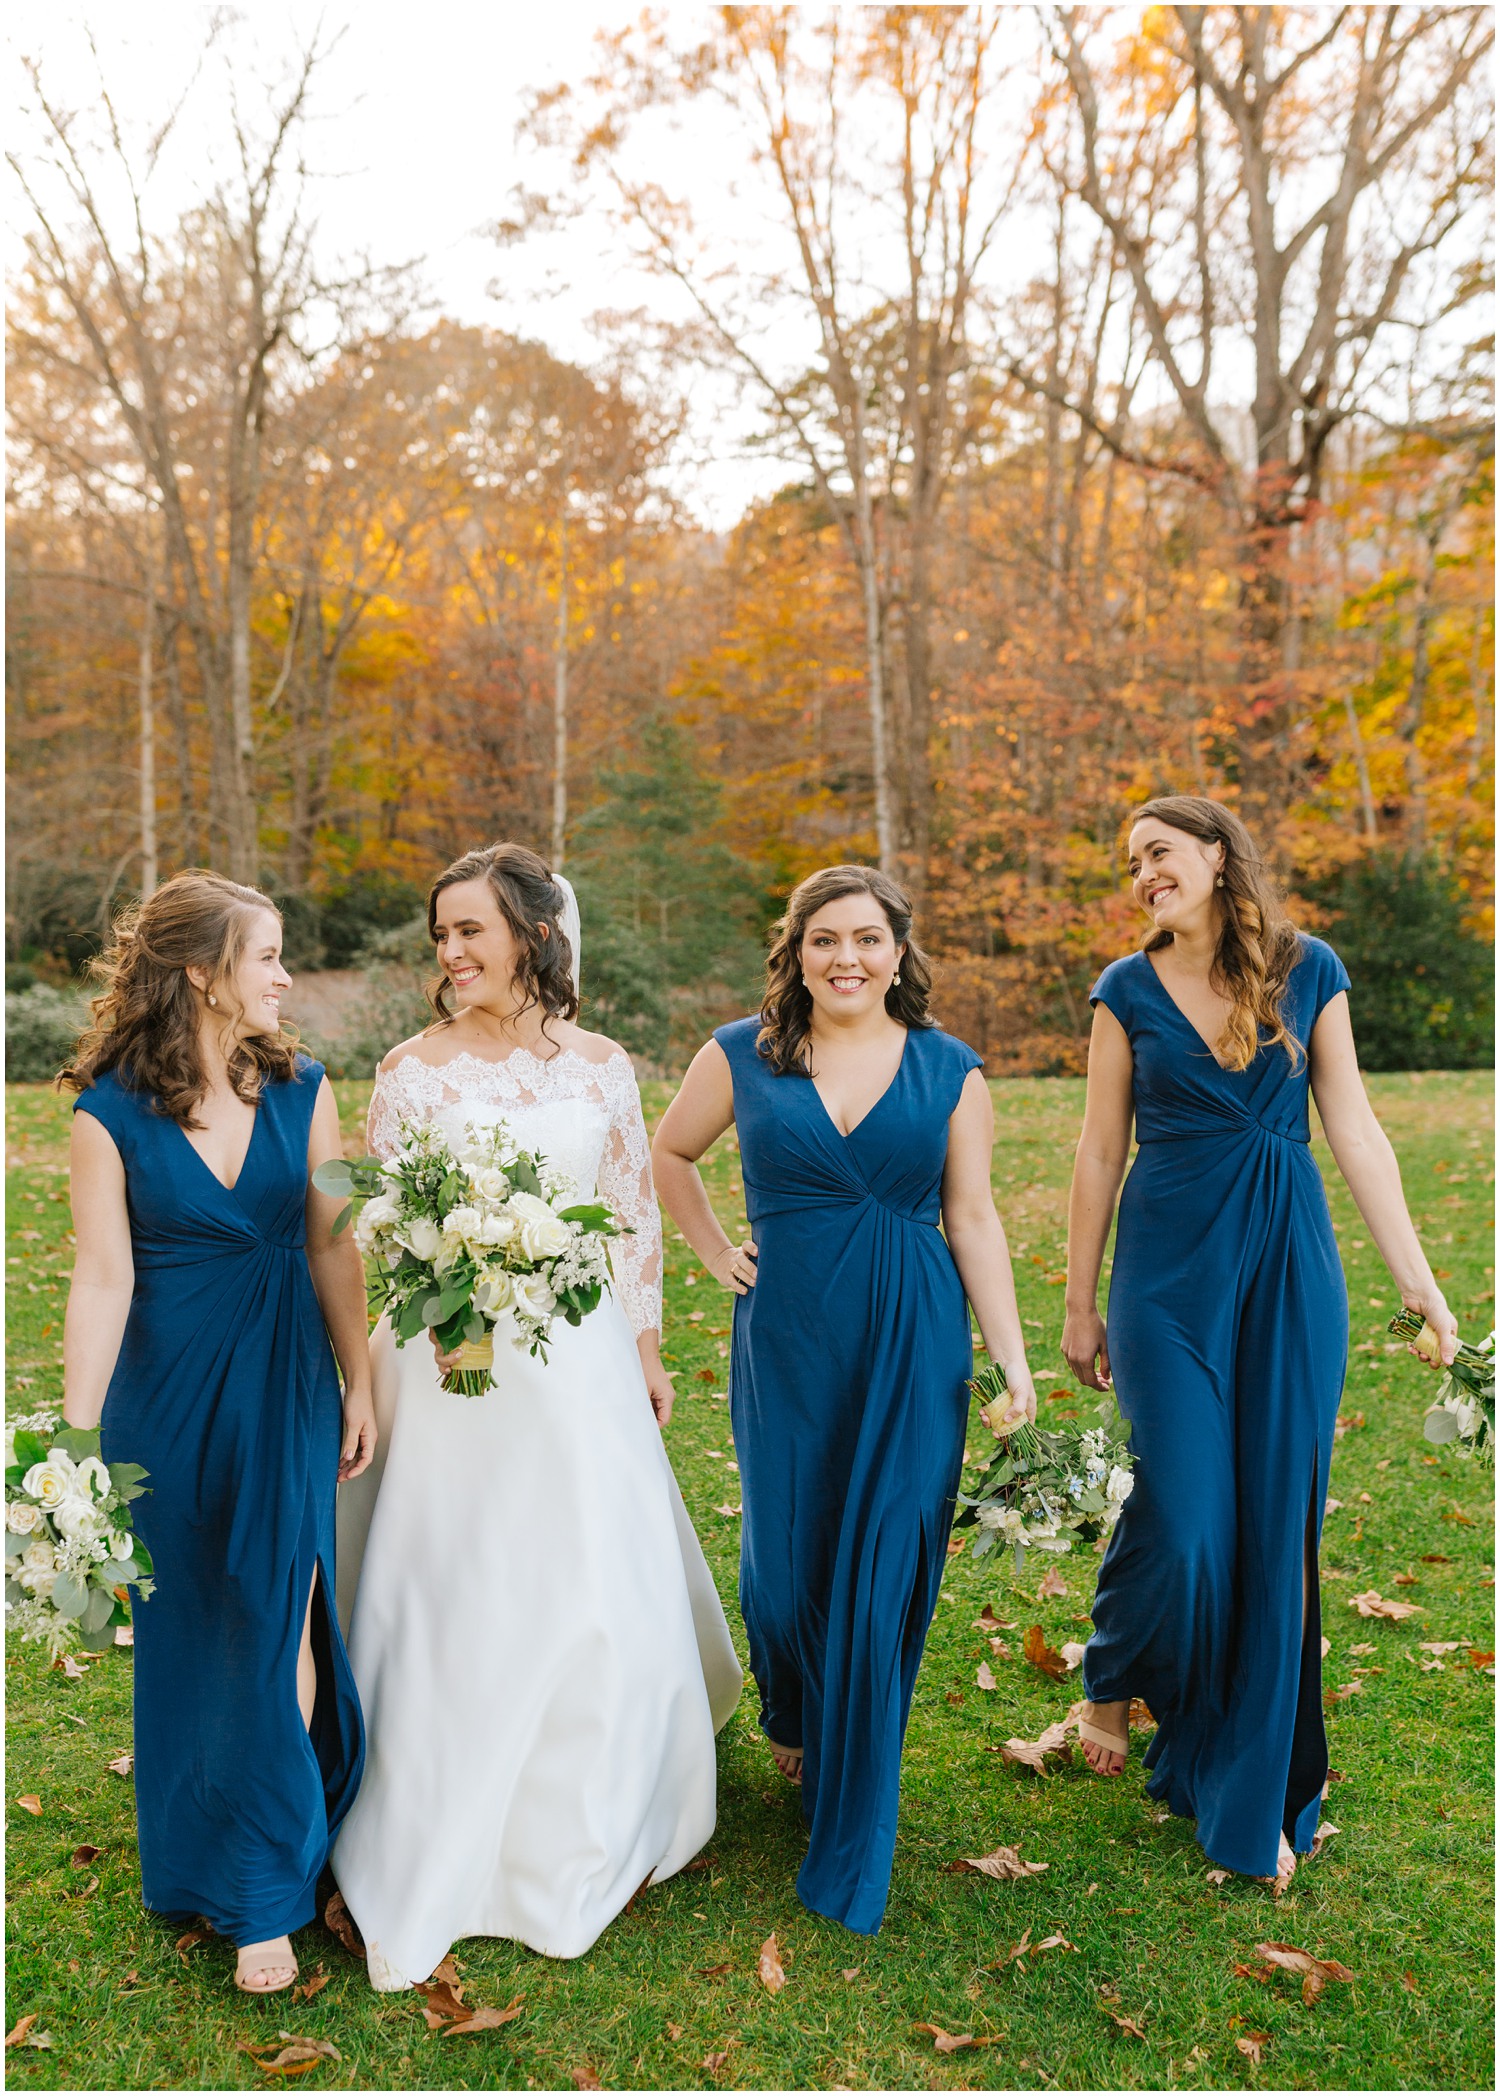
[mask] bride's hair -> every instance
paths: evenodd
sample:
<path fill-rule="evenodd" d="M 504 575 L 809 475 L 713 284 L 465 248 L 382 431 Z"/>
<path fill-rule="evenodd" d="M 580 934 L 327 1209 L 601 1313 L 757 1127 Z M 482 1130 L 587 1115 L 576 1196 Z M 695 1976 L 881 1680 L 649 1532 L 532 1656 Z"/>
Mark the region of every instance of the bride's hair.
<path fill-rule="evenodd" d="M 518 946 L 514 980 L 523 997 L 522 1011 L 539 1006 L 547 1018 L 576 1019 L 579 1009 L 570 943 L 560 924 L 566 899 L 543 859 L 521 844 L 502 842 L 467 853 L 447 867 L 432 884 L 427 903 L 428 930 L 436 946 L 436 914 L 439 895 L 453 884 L 484 879 Z M 452 985 L 445 972 L 425 992 L 439 1022 L 450 1023 L 456 1014 L 447 1001 Z"/>
<path fill-rule="evenodd" d="M 806 1051 L 812 1016 L 812 999 L 802 975 L 801 948 L 808 923 L 818 910 L 846 896 L 868 894 L 879 905 L 890 925 L 896 944 L 904 947 L 899 966 L 900 981 L 889 988 L 885 1001 L 887 1013 L 909 1028 L 924 1029 L 934 1024 L 927 1007 L 932 985 L 931 963 L 911 936 L 913 906 L 905 889 L 877 868 L 846 864 L 819 870 L 805 878 L 792 893 L 783 916 L 772 929 L 757 1049 L 777 1074 L 806 1073 Z"/>

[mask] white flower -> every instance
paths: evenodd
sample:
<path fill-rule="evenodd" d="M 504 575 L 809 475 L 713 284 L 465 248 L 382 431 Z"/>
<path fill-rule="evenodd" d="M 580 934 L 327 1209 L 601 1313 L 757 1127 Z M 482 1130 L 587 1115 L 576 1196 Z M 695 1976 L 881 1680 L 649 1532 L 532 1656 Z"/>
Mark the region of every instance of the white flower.
<path fill-rule="evenodd" d="M 78 1489 L 90 1493 L 99 1500 L 106 1498 L 113 1489 L 107 1466 L 97 1457 L 89 1456 L 82 1459 L 77 1468 Z"/>
<path fill-rule="evenodd" d="M 469 1205 L 461 1204 L 456 1206 L 443 1217 L 442 1234 L 447 1240 L 467 1243 L 477 1240 L 483 1220 L 479 1210 Z"/>
<path fill-rule="evenodd" d="M 59 1534 L 69 1540 L 90 1539 L 103 1532 L 104 1520 L 92 1499 L 71 1494 L 53 1511 L 52 1519 Z"/>
<path fill-rule="evenodd" d="M 1118 1507 L 1130 1496 L 1134 1486 L 1133 1472 L 1116 1464 L 1111 1470 L 1105 1489 L 1107 1498 Z"/>
<path fill-rule="evenodd" d="M 472 1297 L 474 1309 L 489 1317 L 494 1317 L 511 1307 L 514 1301 L 514 1287 L 512 1277 L 503 1267 L 486 1267 L 483 1272 Z"/>
<path fill-rule="evenodd" d="M 510 1243 L 517 1233 L 517 1222 L 514 1216 L 507 1211 L 483 1215 L 477 1231 L 469 1241 L 474 1249 L 499 1247 Z"/>
<path fill-rule="evenodd" d="M 71 1459 L 62 1450 L 53 1450 L 45 1462 L 34 1464 L 27 1472 L 23 1480 L 23 1490 L 49 1512 L 62 1504 L 73 1488 L 76 1471 Z"/>
<path fill-rule="evenodd" d="M 493 1165 L 478 1170 L 474 1176 L 474 1185 L 477 1192 L 485 1201 L 502 1202 L 510 1192 L 510 1183 L 505 1173 Z"/>
<path fill-rule="evenodd" d="M 123 1562 L 131 1556 L 134 1539 L 131 1532 L 112 1528 L 107 1534 L 108 1556 L 116 1562 Z"/>
<path fill-rule="evenodd" d="M 443 1233 L 429 1217 L 417 1216 L 408 1220 L 398 1235 L 398 1241 L 403 1243 L 419 1260 L 432 1261 L 443 1246 Z"/>
<path fill-rule="evenodd" d="M 17 1583 L 26 1591 L 43 1601 L 49 1600 L 57 1577 L 57 1571 L 52 1568 L 30 1568 L 23 1565 L 16 1574 Z"/>
<path fill-rule="evenodd" d="M 380 1231 L 396 1224 L 400 1219 L 401 1205 L 398 1199 L 390 1193 L 383 1193 L 367 1201 L 362 1208 L 356 1227 L 356 1234 L 362 1244 L 369 1241 Z"/>
<path fill-rule="evenodd" d="M 514 1303 L 519 1316 L 541 1322 L 551 1319 L 557 1299 L 541 1274 L 532 1273 L 516 1277 L 514 1284 Z"/>
<path fill-rule="evenodd" d="M 18 1535 L 34 1534 L 40 1527 L 44 1518 L 40 1508 L 29 1500 L 18 1500 L 8 1504 L 6 1512 L 6 1526 L 11 1533 Z"/>
<path fill-rule="evenodd" d="M 1005 1514 L 1009 1511 L 993 1505 L 989 1505 L 980 1509 L 977 1516 L 978 1525 L 982 1528 L 993 1530 L 1001 1530 L 1005 1524 Z"/>
<path fill-rule="evenodd" d="M 50 1571 L 56 1563 L 56 1552 L 51 1540 L 41 1537 L 31 1543 L 23 1553 L 22 1565 L 28 1572 Z"/>
<path fill-rule="evenodd" d="M 523 1255 L 529 1259 L 538 1260 L 558 1255 L 572 1242 L 572 1231 L 544 1201 L 533 1195 L 518 1193 L 511 1198 L 510 1210 L 518 1225 L 518 1242 Z"/>

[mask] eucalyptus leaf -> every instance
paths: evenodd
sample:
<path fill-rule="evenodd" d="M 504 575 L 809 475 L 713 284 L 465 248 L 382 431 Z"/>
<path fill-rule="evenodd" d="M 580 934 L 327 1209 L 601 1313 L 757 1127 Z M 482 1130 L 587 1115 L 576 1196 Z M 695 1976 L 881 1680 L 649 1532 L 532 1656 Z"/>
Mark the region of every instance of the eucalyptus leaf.
<path fill-rule="evenodd" d="M 1442 1408 L 1436 1408 L 1425 1415 L 1423 1426 L 1424 1440 L 1433 1445 L 1445 1445 L 1458 1439 L 1459 1429 L 1455 1414 Z"/>
<path fill-rule="evenodd" d="M 133 1554 L 122 1560 L 109 1560 L 100 1569 L 100 1575 L 110 1589 L 138 1578 L 146 1568 L 142 1566 Z"/>
<path fill-rule="evenodd" d="M 108 1467 L 111 1482 L 115 1488 L 129 1497 L 139 1496 L 135 1489 L 149 1474 L 145 1467 L 132 1463 L 111 1463 Z"/>
<path fill-rule="evenodd" d="M 330 1237 L 337 1238 L 346 1229 L 353 1215 L 352 1202 L 345 1205 L 330 1227 Z"/>
<path fill-rule="evenodd" d="M 13 1605 L 22 1601 L 26 1598 L 25 1590 L 13 1579 L 7 1577 L 4 1587 L 4 1600 L 9 1605 Z"/>
<path fill-rule="evenodd" d="M 51 1599 L 58 1613 L 68 1618 L 78 1618 L 83 1614 L 88 1602 L 88 1590 L 74 1574 L 62 1572 L 56 1576 L 51 1592 Z"/>
<path fill-rule="evenodd" d="M 81 1625 L 85 1632 L 96 1631 L 108 1623 L 114 1614 L 116 1603 L 114 1596 L 107 1587 L 95 1586 L 89 1589 L 86 1604 L 81 1617 Z"/>
<path fill-rule="evenodd" d="M 63 1427 L 50 1437 L 50 1447 L 60 1448 L 76 1462 L 81 1462 L 89 1456 L 99 1456 L 99 1430 L 74 1427 Z"/>
<path fill-rule="evenodd" d="M 429 1328 L 437 1326 L 442 1320 L 445 1314 L 442 1307 L 442 1296 L 433 1292 L 422 1301 L 420 1311 L 420 1324 Z"/>
<path fill-rule="evenodd" d="M 86 1650 L 97 1652 L 105 1651 L 113 1645 L 115 1636 L 115 1627 L 112 1621 L 107 1621 L 94 1628 L 84 1627 L 81 1632 L 81 1643 Z"/>
<path fill-rule="evenodd" d="M 350 1195 L 354 1189 L 354 1178 L 348 1161 L 341 1158 L 324 1161 L 312 1173 L 312 1183 L 319 1191 L 331 1196 Z"/>
<path fill-rule="evenodd" d="M 13 1439 L 17 1465 L 23 1474 L 37 1463 L 45 1461 L 50 1443 L 47 1438 L 30 1429 L 17 1431 Z"/>

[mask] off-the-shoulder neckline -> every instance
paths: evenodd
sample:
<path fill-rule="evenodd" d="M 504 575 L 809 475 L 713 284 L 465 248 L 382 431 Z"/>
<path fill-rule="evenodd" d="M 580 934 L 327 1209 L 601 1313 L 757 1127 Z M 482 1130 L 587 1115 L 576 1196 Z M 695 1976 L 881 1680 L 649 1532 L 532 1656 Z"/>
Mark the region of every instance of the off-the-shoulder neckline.
<path fill-rule="evenodd" d="M 523 1046 L 518 1046 L 504 1057 L 490 1058 L 463 1049 L 440 1064 L 432 1064 L 414 1053 L 403 1056 L 388 1069 L 377 1071 L 377 1076 L 392 1078 L 410 1064 L 439 1076 L 461 1064 L 470 1064 L 485 1070 L 503 1070 L 523 1059 L 540 1069 L 548 1070 L 565 1061 L 575 1061 L 588 1069 L 603 1070 L 622 1060 L 633 1069 L 627 1052 L 616 1044 L 608 1056 L 597 1061 L 570 1047 L 559 1048 L 553 1055 L 543 1058 Z"/>

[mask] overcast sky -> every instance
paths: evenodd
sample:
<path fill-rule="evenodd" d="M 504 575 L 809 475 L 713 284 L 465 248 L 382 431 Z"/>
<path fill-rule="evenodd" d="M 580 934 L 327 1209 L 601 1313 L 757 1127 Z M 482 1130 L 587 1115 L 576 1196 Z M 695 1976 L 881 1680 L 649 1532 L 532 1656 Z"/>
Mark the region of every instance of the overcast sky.
<path fill-rule="evenodd" d="M 516 139 L 526 91 L 589 71 L 595 30 L 636 20 L 640 7 L 593 0 L 490 0 L 358 0 L 358 6 L 309 0 L 254 0 L 239 11 L 268 59 L 324 26 L 349 25 L 323 76 L 314 149 L 326 177 L 317 187 L 325 254 L 368 252 L 380 262 L 418 261 L 436 308 L 462 321 L 487 323 L 541 338 L 560 355 L 588 363 L 601 354 L 589 317 L 604 309 L 670 308 L 662 286 L 627 268 L 601 216 L 585 215 L 558 238 L 501 250 L 482 229 L 505 211 L 513 184 L 539 182 L 537 157 Z M 212 10 L 189 0 L 127 0 L 70 9 L 51 0 L 13 0 L 8 12 L 7 131 L 22 152 L 34 134 L 19 56 L 39 57 L 55 96 L 80 109 L 97 101 L 97 73 L 86 38 L 93 34 L 113 99 L 142 124 L 159 118 L 189 75 Z M 732 522 L 750 498 L 787 477 L 772 461 L 744 455 L 755 417 L 725 393 L 708 403 L 711 432 L 690 478 L 694 506 L 716 526 Z M 705 203 L 703 119 L 691 119 L 654 142 L 662 174 Z M 191 201 L 213 141 L 189 128 L 157 201 L 159 218 Z M 10 261 L 26 211 L 11 185 L 7 206 Z M 197 99 L 205 120 L 218 99 L 217 86 Z"/>

